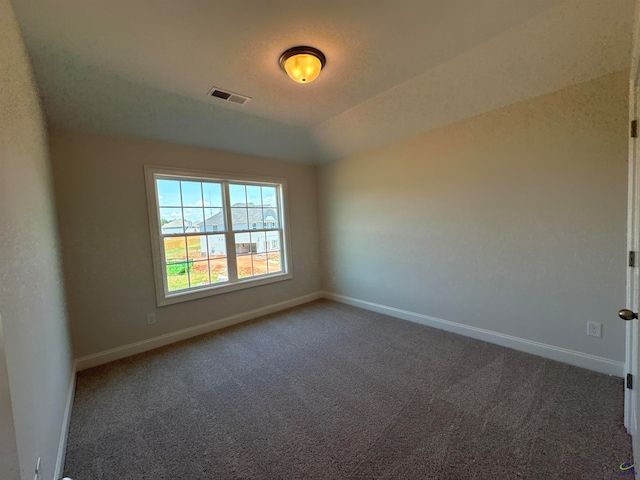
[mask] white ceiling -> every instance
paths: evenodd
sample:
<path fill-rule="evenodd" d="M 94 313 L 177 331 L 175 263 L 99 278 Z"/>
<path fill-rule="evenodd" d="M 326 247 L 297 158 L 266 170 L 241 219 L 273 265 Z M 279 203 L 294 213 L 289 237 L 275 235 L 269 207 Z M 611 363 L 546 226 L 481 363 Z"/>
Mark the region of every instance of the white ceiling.
<path fill-rule="evenodd" d="M 14 0 L 14 6 L 30 53 L 50 124 L 66 128 L 171 142 L 310 163 L 326 161 L 350 155 L 599 76 L 629 68 L 634 0 L 133 0 Z M 296 45 L 311 45 L 325 52 L 327 66 L 313 84 L 294 84 L 279 68 L 278 59 L 283 50 Z M 213 85 L 253 98 L 242 107 L 206 96 Z"/>

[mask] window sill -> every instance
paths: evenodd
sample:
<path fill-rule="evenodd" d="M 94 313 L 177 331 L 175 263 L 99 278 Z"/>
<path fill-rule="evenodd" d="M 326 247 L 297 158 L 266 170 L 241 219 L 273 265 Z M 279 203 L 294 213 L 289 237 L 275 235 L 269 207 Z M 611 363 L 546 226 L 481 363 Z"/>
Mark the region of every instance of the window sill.
<path fill-rule="evenodd" d="M 249 278 L 244 280 L 240 280 L 231 284 L 227 283 L 220 285 L 209 285 L 196 290 L 192 289 L 180 292 L 175 292 L 162 297 L 157 298 L 157 305 L 160 307 L 203 298 L 222 294 L 256 287 L 292 279 L 293 275 L 290 273 L 277 273 L 279 274 L 270 275 L 257 278 Z"/>

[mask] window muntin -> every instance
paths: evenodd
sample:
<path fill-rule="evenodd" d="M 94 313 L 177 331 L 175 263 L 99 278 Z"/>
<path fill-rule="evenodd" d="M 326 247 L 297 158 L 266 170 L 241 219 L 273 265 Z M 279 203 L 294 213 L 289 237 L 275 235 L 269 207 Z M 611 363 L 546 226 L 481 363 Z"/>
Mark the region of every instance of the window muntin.
<path fill-rule="evenodd" d="M 162 305 L 291 278 L 287 253 L 283 201 L 285 181 L 277 179 L 240 176 L 232 177 L 201 172 L 180 171 L 158 167 L 145 167 L 146 173 L 158 304 Z"/>

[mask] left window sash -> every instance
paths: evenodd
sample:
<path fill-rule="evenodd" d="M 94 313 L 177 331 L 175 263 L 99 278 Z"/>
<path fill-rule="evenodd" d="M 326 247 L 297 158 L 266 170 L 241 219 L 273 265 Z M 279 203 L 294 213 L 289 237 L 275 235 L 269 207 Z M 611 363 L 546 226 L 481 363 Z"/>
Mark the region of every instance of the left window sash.
<path fill-rule="evenodd" d="M 223 182 L 208 179 L 177 177 L 155 172 L 153 176 L 153 188 L 157 207 L 156 211 L 158 227 L 156 233 L 160 239 L 160 259 L 162 267 L 163 286 L 165 296 L 227 283 L 229 279 L 229 270 L 226 240 L 227 225 L 225 211 L 225 199 Z"/>

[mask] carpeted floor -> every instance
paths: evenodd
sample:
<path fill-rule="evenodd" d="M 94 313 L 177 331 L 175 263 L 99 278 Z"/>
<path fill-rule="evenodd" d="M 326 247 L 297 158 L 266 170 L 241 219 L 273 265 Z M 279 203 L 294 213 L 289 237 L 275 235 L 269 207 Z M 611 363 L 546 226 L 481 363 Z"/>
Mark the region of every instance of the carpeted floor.
<path fill-rule="evenodd" d="M 623 426 L 623 382 L 616 378 L 329 301 L 321 300 L 238 326 L 79 373 L 64 472 L 75 480 L 176 479 L 392 479 L 446 478 L 451 479 L 582 479 L 623 478 L 619 465 L 632 459 L 631 441 Z"/>

